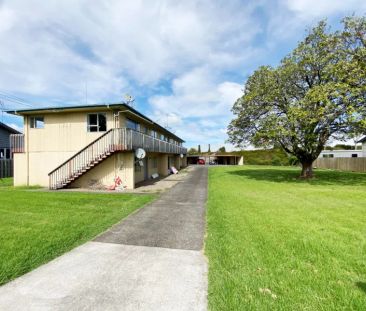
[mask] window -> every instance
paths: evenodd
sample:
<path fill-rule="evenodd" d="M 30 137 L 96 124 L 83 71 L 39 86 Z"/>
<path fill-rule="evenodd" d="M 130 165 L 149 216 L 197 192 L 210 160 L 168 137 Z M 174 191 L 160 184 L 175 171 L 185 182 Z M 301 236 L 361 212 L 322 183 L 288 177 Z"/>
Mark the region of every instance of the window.
<path fill-rule="evenodd" d="M 159 139 L 163 141 L 169 142 L 169 138 L 165 135 L 164 134 L 160 134 Z"/>
<path fill-rule="evenodd" d="M 358 156 L 358 154 L 352 154 L 351 157 L 353 158 L 357 158 Z"/>
<path fill-rule="evenodd" d="M 155 138 L 157 138 L 157 132 L 153 130 L 151 130 L 150 135 Z"/>
<path fill-rule="evenodd" d="M 0 151 L 0 159 L 9 159 L 11 158 L 10 149 L 8 148 L 1 148 Z"/>
<path fill-rule="evenodd" d="M 138 131 L 140 130 L 140 125 L 136 122 L 130 119 L 127 119 L 126 122 L 126 127 L 130 129 L 132 129 Z"/>
<path fill-rule="evenodd" d="M 40 129 L 44 128 L 44 117 L 42 116 L 38 116 L 34 117 L 30 117 L 30 128 L 35 128 Z"/>
<path fill-rule="evenodd" d="M 334 154 L 323 154 L 323 158 L 333 158 L 334 156 Z"/>
<path fill-rule="evenodd" d="M 107 126 L 106 115 L 105 113 L 95 113 L 91 114 L 88 114 L 88 121 L 87 128 L 88 132 L 102 132 L 107 130 Z"/>
<path fill-rule="evenodd" d="M 149 134 L 149 130 L 146 126 L 142 125 L 140 125 L 140 132 L 145 134 Z"/>

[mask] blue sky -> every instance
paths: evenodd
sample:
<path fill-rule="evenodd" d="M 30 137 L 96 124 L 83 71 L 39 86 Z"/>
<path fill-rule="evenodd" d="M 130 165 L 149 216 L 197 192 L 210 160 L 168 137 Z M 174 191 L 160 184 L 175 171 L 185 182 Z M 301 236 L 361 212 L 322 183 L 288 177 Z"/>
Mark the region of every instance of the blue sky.
<path fill-rule="evenodd" d="M 334 29 L 339 27 L 341 17 L 354 13 L 361 15 L 365 13 L 366 2 L 355 0 L 342 1 L 336 0 L 223 1 L 134 1 L 102 0 L 98 1 L 74 0 L 55 1 L 51 0 L 0 0 L 0 94 L 9 94 L 21 98 L 33 107 L 82 104 L 86 102 L 85 90 L 87 85 L 87 104 L 122 101 L 126 92 L 135 98 L 136 108 L 170 129 L 187 141 L 186 146 L 206 145 L 210 143 L 213 151 L 226 142 L 226 128 L 232 117 L 230 110 L 233 103 L 241 95 L 246 78 L 260 65 L 276 65 L 304 36 L 308 28 L 325 18 Z M 11 126 L 22 128 L 22 119 L 4 114 L 2 120 Z M 0 96 L 5 108 L 12 109 L 26 108 Z"/>

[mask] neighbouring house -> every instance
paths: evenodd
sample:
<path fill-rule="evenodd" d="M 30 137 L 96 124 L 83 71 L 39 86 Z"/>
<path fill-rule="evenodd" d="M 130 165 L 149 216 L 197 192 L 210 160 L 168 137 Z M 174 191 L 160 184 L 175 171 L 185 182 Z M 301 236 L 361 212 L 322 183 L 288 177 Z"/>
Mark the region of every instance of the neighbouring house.
<path fill-rule="evenodd" d="M 366 157 L 366 137 L 364 137 L 364 138 L 358 141 L 358 143 L 362 143 L 362 149 L 352 150 L 324 150 L 320 153 L 319 158 L 351 158 Z"/>
<path fill-rule="evenodd" d="M 243 156 L 239 156 L 241 155 L 227 153 L 223 154 L 215 153 L 211 153 L 213 154 L 203 154 L 189 155 L 187 156 L 187 160 L 188 164 L 198 164 L 199 160 L 204 160 L 205 164 L 226 165 L 243 165 L 244 163 Z"/>
<path fill-rule="evenodd" d="M 19 134 L 21 133 L 11 127 L 1 122 L 0 123 L 0 159 L 11 159 L 12 155 L 10 145 L 10 135 L 13 134 Z"/>
<path fill-rule="evenodd" d="M 187 165 L 186 150 L 183 146 L 184 141 L 173 133 L 153 121 L 130 106 L 122 103 L 89 106 L 59 107 L 8 111 L 8 113 L 23 116 L 24 120 L 24 135 L 16 135 L 12 137 L 14 148 L 14 185 L 34 185 L 47 186 L 51 189 L 58 189 L 68 187 L 86 187 L 101 188 L 115 185 L 117 180 L 127 189 L 133 189 L 137 183 L 147 180 L 153 175 L 165 176 L 169 174 L 169 168 L 173 166 L 179 169 Z M 135 151 L 139 148 L 145 149 L 146 157 L 140 161 L 135 157 Z"/>
<path fill-rule="evenodd" d="M 363 157 L 363 151 L 361 150 L 324 150 L 320 153 L 319 158 L 348 158 L 352 157 L 355 158 L 359 157 Z"/>
<path fill-rule="evenodd" d="M 360 140 L 359 139 L 358 143 L 362 143 L 362 157 L 366 157 L 366 136 L 364 137 Z"/>

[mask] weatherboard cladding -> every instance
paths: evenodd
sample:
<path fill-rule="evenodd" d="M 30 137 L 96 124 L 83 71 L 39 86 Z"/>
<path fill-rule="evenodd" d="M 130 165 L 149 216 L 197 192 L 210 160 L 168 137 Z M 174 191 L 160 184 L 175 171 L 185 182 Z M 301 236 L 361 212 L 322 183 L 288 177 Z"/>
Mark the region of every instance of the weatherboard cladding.
<path fill-rule="evenodd" d="M 0 127 L 0 148 L 8 148 L 10 147 L 9 132 Z"/>
<path fill-rule="evenodd" d="M 19 133 L 19 132 L 11 128 L 0 122 L 0 148 L 10 148 L 10 137 L 9 139 L 10 134 L 15 134 Z"/>
<path fill-rule="evenodd" d="M 113 103 L 109 104 L 86 105 L 78 106 L 73 106 L 51 107 L 47 107 L 27 109 L 23 109 L 17 110 L 7 111 L 7 113 L 17 115 L 26 115 L 45 112 L 50 112 L 55 113 L 65 111 L 81 110 L 79 109 L 85 110 L 99 108 L 106 108 L 118 111 L 120 108 L 125 109 L 136 115 L 137 115 L 149 122 L 153 124 L 160 130 L 164 133 L 166 133 L 173 138 L 180 142 L 184 142 L 184 140 L 174 134 L 165 128 L 144 115 L 132 107 L 124 103 Z"/>

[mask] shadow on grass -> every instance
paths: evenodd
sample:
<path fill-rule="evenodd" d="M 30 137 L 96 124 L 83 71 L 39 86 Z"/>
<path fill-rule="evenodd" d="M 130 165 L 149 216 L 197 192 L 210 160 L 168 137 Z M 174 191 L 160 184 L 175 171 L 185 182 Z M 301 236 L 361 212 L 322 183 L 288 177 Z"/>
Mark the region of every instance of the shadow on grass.
<path fill-rule="evenodd" d="M 9 187 L 13 185 L 13 178 L 0 178 L 0 187 Z"/>
<path fill-rule="evenodd" d="M 360 289 L 366 294 L 366 283 L 364 282 L 356 282 L 356 286 Z"/>
<path fill-rule="evenodd" d="M 278 167 L 279 168 L 257 168 L 259 169 L 252 168 L 240 170 L 228 171 L 227 174 L 235 175 L 250 179 L 261 181 L 267 181 L 279 183 L 308 183 L 314 185 L 343 185 L 366 186 L 366 174 L 364 173 L 344 172 L 336 171 L 314 170 L 314 178 L 310 180 L 304 180 L 299 178 L 300 173 L 300 169 L 298 170 L 282 168 Z"/>

